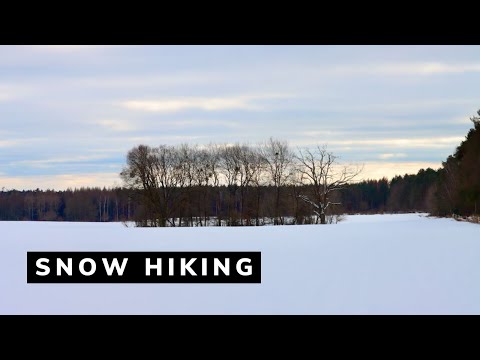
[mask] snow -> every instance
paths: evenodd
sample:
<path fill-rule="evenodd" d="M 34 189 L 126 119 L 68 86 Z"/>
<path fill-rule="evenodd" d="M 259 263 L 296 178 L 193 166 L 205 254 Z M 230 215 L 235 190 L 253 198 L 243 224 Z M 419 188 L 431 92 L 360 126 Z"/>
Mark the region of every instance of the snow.
<path fill-rule="evenodd" d="M 480 225 L 428 217 L 423 214 L 404 214 L 400 215 L 354 215 L 335 225 L 317 225 L 220 228 L 128 228 L 119 223 L 11 222 L 0 222 L 0 314 L 480 314 Z M 262 251 L 262 284 L 26 284 L 26 255 L 27 251 Z"/>

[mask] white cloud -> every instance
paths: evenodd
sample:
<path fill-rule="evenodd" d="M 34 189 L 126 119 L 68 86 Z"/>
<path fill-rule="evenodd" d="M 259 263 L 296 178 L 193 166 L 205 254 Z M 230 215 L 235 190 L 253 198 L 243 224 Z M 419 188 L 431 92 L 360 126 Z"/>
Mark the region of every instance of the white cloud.
<path fill-rule="evenodd" d="M 210 85 L 214 83 L 226 81 L 226 77 L 221 74 L 211 73 L 202 74 L 196 73 L 173 73 L 166 74 L 152 73 L 145 75 L 140 75 L 130 76 L 126 75 L 94 77 L 77 77 L 65 78 L 61 80 L 67 85 L 73 83 L 82 86 L 100 88 L 133 88 L 156 87 L 161 87 L 170 88 L 173 86 L 189 86 L 201 84 Z"/>
<path fill-rule="evenodd" d="M 58 165 L 59 164 L 66 164 L 76 162 L 86 162 L 108 158 L 108 155 L 87 155 L 89 156 L 84 156 L 64 157 L 48 159 L 32 160 L 24 160 L 12 162 L 11 161 L 10 165 L 17 165 L 28 166 L 34 168 L 46 168 Z"/>
<path fill-rule="evenodd" d="M 206 137 L 205 136 L 183 135 L 167 135 L 163 136 L 145 136 L 129 137 L 122 140 L 123 143 L 136 144 L 148 144 L 154 146 L 161 144 L 177 144 L 187 142 L 196 142 L 201 139 Z"/>
<path fill-rule="evenodd" d="M 356 110 L 377 110 L 383 113 L 386 111 L 399 111 L 406 110 L 411 112 L 434 109 L 445 108 L 449 109 L 455 107 L 460 106 L 467 109 L 471 107 L 475 108 L 478 103 L 478 98 L 467 98 L 448 98 L 428 99 L 416 100 L 407 102 L 397 103 L 369 104 L 365 106 L 354 108 Z"/>
<path fill-rule="evenodd" d="M 3 92 L 0 88 L 0 102 L 3 101 L 7 101 L 12 99 L 12 96 L 5 92 Z"/>
<path fill-rule="evenodd" d="M 17 147 L 30 148 L 35 145 L 36 146 L 43 144 L 47 144 L 51 142 L 51 140 L 44 138 L 39 137 L 35 138 L 30 138 L 27 137 L 23 138 L 11 138 L 3 140 L 0 139 L 0 148 L 10 148 Z M 12 136 L 13 131 L 5 130 L 0 130 L 0 134 L 4 134 L 2 137 Z M 0 120 L 0 126 L 1 124 L 1 118 Z M 14 135 L 18 137 L 18 134 Z"/>
<path fill-rule="evenodd" d="M 130 122 L 125 120 L 103 119 L 104 120 L 99 120 L 95 122 L 97 124 L 112 131 L 119 132 L 124 132 L 131 131 L 135 129 L 135 126 Z"/>
<path fill-rule="evenodd" d="M 26 189 L 47 189 L 64 190 L 68 188 L 93 187 L 93 186 L 104 187 L 110 187 L 122 184 L 117 172 L 106 172 L 104 173 L 94 173 L 72 174 L 50 175 L 24 176 L 8 177 L 0 176 L 0 188 L 3 187 L 7 189 L 15 189 L 19 190 Z"/>
<path fill-rule="evenodd" d="M 403 153 L 383 153 L 385 154 L 380 154 L 379 157 L 380 159 L 384 159 L 401 158 L 405 158 L 407 155 Z"/>
<path fill-rule="evenodd" d="M 199 119 L 181 120 L 160 120 L 156 123 L 161 124 L 161 128 L 170 128 L 174 129 L 181 128 L 189 128 L 198 127 L 215 126 L 229 128 L 241 128 L 242 124 L 238 122 L 225 120 L 219 120 L 203 119 L 197 118 Z"/>
<path fill-rule="evenodd" d="M 131 110 L 137 110 L 151 112 L 158 112 L 169 113 L 192 109 L 197 109 L 207 111 L 232 110 L 258 110 L 262 108 L 260 105 L 251 103 L 256 100 L 282 98 L 289 97 L 292 95 L 282 94 L 264 94 L 262 95 L 254 95 L 231 97 L 211 97 L 207 98 L 197 97 L 190 97 L 150 100 L 130 100 L 119 103 L 120 105 Z"/>
<path fill-rule="evenodd" d="M 380 66 L 378 67 L 378 71 L 383 74 L 400 75 L 407 75 L 411 74 L 418 75 L 446 74 L 453 73 L 480 72 L 480 63 L 460 64 L 429 63 L 409 63 L 405 64 L 391 64 Z"/>
<path fill-rule="evenodd" d="M 465 138 L 455 136 L 453 137 L 443 137 L 421 138 L 402 138 L 380 139 L 358 140 L 345 140 L 329 141 L 328 143 L 333 145 L 360 146 L 387 146 L 391 147 L 414 148 L 442 148 L 457 145 Z"/>
<path fill-rule="evenodd" d="M 0 84 L 0 102 L 13 100 L 18 97 L 25 94 L 27 90 L 16 85 L 2 84 Z"/>
<path fill-rule="evenodd" d="M 471 120 L 469 119 L 472 117 L 468 116 L 459 116 L 459 117 L 452 118 L 450 122 L 456 124 L 472 124 Z"/>
<path fill-rule="evenodd" d="M 245 98 L 184 98 L 186 99 L 156 100 L 133 100 L 124 102 L 123 106 L 132 110 L 138 110 L 150 112 L 176 112 L 189 109 L 198 109 L 208 111 L 238 109 L 251 109 L 252 107 Z"/>
<path fill-rule="evenodd" d="M 362 102 L 352 103 L 346 108 L 344 102 L 319 103 L 311 109 L 318 109 L 322 111 L 357 113 L 363 117 L 350 118 L 349 121 L 360 121 L 364 122 L 373 120 L 360 113 L 365 112 L 368 114 L 374 113 L 382 116 L 395 112 L 396 115 L 403 114 L 408 114 L 411 118 L 408 120 L 418 122 L 423 121 L 420 113 L 427 111 L 437 111 L 440 109 L 444 109 L 448 110 L 455 109 L 461 113 L 467 114 L 472 113 L 472 109 L 476 110 L 479 102 L 479 98 L 469 97 L 465 97 L 459 98 L 455 97 L 447 98 L 423 98 L 419 100 L 419 98 L 401 102 L 386 101 L 380 102 L 375 102 L 379 99 L 374 99 L 370 102 Z M 401 123 L 405 119 L 397 119 L 395 123 Z M 308 99 L 309 95 L 301 95 L 304 99 Z M 389 119 L 389 122 L 393 122 L 394 119 Z M 384 120 L 381 125 L 386 125 Z"/>
<path fill-rule="evenodd" d="M 28 140 L 16 139 L 14 140 L 0 140 L 0 148 L 2 148 L 13 147 L 21 144 L 26 142 Z"/>
<path fill-rule="evenodd" d="M 326 144 L 327 146 L 349 151 L 360 148 L 364 150 L 369 149 L 374 150 L 380 147 L 385 148 L 430 148 L 435 149 L 450 148 L 459 145 L 464 139 L 464 137 L 456 136 L 451 137 L 442 137 L 420 138 L 394 138 L 368 139 L 338 140 L 327 138 L 318 143 L 311 139 L 297 139 L 288 142 L 293 146 L 308 147 Z M 342 136 L 344 138 L 349 134 L 341 134 L 336 137 Z M 395 153 L 386 153 L 387 157 Z"/>
<path fill-rule="evenodd" d="M 315 131 L 306 131 L 298 132 L 297 134 L 301 136 L 310 137 L 317 137 L 317 138 L 337 136 L 341 135 L 343 134 L 339 131 L 325 130 L 319 131 L 313 130 Z"/>
<path fill-rule="evenodd" d="M 449 64 L 438 62 L 406 62 L 404 63 L 373 63 L 366 65 L 355 65 L 357 64 L 337 66 L 329 70 L 334 72 L 335 74 L 354 75 L 391 75 L 395 76 L 414 75 L 426 75 L 447 74 L 476 72 L 480 72 L 480 63 L 461 63 Z"/>

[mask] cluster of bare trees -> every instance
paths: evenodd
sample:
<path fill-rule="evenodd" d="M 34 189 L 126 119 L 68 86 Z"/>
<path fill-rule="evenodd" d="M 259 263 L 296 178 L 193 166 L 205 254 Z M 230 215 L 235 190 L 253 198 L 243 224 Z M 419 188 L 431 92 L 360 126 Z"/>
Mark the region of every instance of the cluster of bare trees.
<path fill-rule="evenodd" d="M 334 193 L 354 180 L 361 170 L 359 167 L 340 166 L 335 156 L 324 147 L 318 146 L 314 149 L 299 149 L 293 152 L 286 142 L 270 138 L 267 142 L 254 146 L 243 144 L 213 144 L 202 146 L 184 144 L 177 146 L 162 145 L 155 147 L 140 145 L 130 150 L 127 156 L 127 164 L 121 173 L 125 185 L 140 196 L 143 210 L 136 222 L 142 226 L 204 226 L 211 224 L 232 226 L 239 225 L 261 225 L 266 215 L 272 219 L 274 224 L 285 224 L 285 213 L 282 209 L 282 202 L 285 197 L 295 197 L 295 214 L 300 207 L 298 199 L 311 207 L 311 214 L 317 217 L 315 222 L 326 223 L 326 214 L 330 206 L 336 202 L 330 201 Z M 274 192 L 273 203 L 268 204 L 269 210 L 265 211 L 265 192 L 271 193 L 272 187 Z"/>
<path fill-rule="evenodd" d="M 118 222 L 131 222 L 142 218 L 144 211 L 141 189 L 134 192 L 127 188 L 83 188 L 69 189 L 63 191 L 45 190 L 12 190 L 4 189 L 0 191 L 0 220 L 14 221 L 18 220 L 39 221 Z M 335 222 L 338 214 L 370 213 L 424 211 L 434 211 L 429 201 L 430 187 L 439 176 L 430 169 L 424 172 L 429 175 L 424 179 L 421 174 L 395 178 L 390 182 L 386 179 L 356 182 L 337 192 L 331 194 L 330 200 L 342 204 L 328 208 L 327 222 Z M 312 210 L 312 205 L 300 199 L 298 194 L 308 194 L 313 196 L 314 192 L 312 185 L 289 186 L 288 183 L 279 189 L 271 185 L 254 188 L 246 192 L 245 205 L 245 223 L 249 222 L 254 225 L 274 224 L 276 219 L 275 206 L 278 202 L 278 211 L 284 224 L 294 224 L 314 223 L 319 220 Z M 218 224 L 216 217 L 219 213 L 224 219 L 228 219 L 227 204 L 229 199 L 227 186 L 222 185 L 216 186 L 211 185 L 201 192 L 194 188 L 189 195 L 191 199 L 179 206 L 178 214 L 187 212 L 181 208 L 189 205 L 189 211 L 198 224 L 206 218 L 208 223 L 212 225 Z M 278 191 L 281 195 L 277 202 Z M 258 212 L 258 224 L 255 216 Z"/>

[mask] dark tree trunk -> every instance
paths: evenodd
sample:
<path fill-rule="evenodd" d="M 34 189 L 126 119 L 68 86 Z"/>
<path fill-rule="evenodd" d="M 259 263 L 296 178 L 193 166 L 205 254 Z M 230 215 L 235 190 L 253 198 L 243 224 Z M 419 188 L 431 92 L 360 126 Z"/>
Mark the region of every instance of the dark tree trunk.
<path fill-rule="evenodd" d="M 326 218 L 325 213 L 321 213 L 320 216 L 321 224 L 326 224 Z"/>

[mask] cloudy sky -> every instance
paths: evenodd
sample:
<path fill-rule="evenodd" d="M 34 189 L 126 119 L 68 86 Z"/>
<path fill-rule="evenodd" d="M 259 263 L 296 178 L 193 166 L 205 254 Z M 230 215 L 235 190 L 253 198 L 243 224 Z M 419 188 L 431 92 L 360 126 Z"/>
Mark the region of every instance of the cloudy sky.
<path fill-rule="evenodd" d="M 142 142 L 147 145 L 222 142 L 248 142 L 254 144 L 271 136 L 287 140 L 294 148 L 325 144 L 344 161 L 365 164 L 364 178 L 391 177 L 396 174 L 414 173 L 423 167 L 438 168 L 464 137 L 471 126 L 469 119 L 480 106 L 480 46 L 0 46 L 0 189 L 56 188 L 120 185 L 119 173 L 125 161 L 126 151 Z"/>

